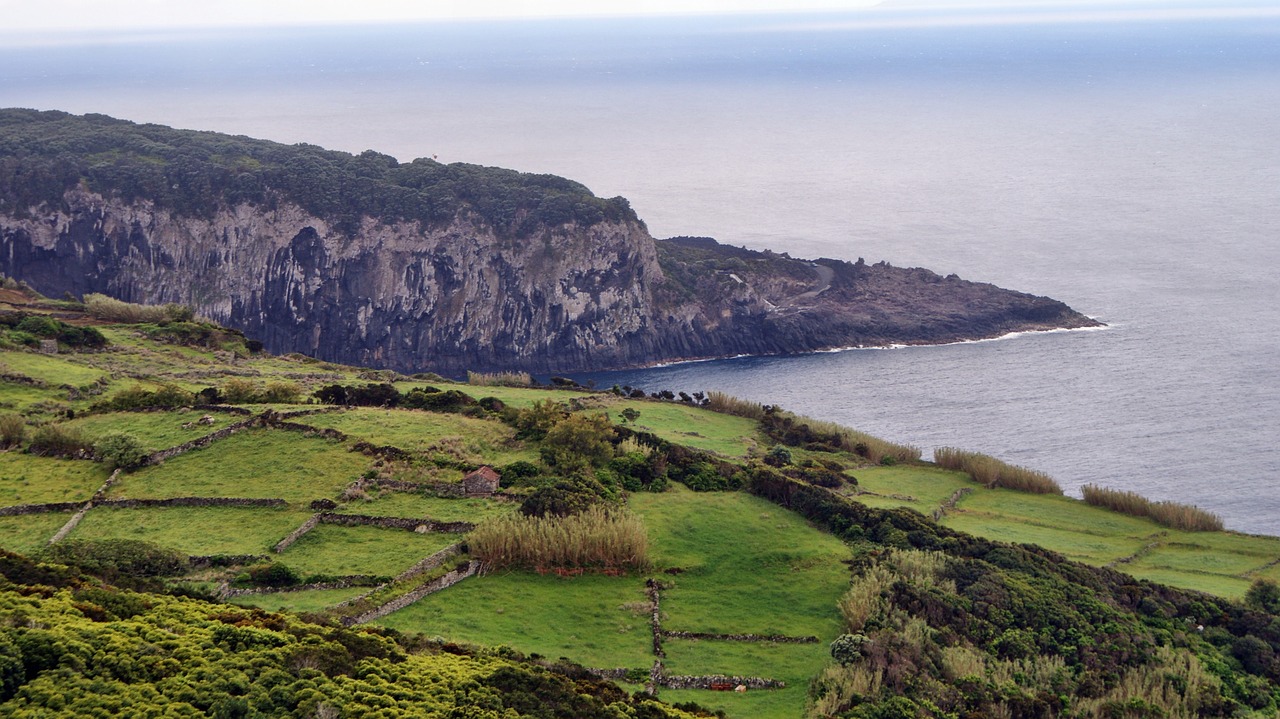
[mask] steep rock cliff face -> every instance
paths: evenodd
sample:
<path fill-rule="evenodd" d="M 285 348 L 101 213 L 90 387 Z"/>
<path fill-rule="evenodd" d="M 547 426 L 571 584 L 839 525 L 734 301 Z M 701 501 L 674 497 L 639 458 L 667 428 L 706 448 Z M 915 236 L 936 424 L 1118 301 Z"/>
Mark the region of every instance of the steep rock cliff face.
<path fill-rule="evenodd" d="M 101 292 L 133 302 L 190 304 L 200 313 L 261 339 L 272 352 L 298 351 L 334 361 L 412 371 L 431 370 L 444 373 L 517 368 L 539 371 L 573 371 L 742 354 L 786 354 L 838 347 L 943 342 L 994 336 L 1010 331 L 1096 325 L 1059 302 L 914 269 L 827 260 L 811 262 L 721 245 L 709 240 L 655 242 L 637 220 L 545 227 L 525 238 L 500 237 L 484 221 L 462 212 L 448 225 L 424 229 L 418 222 L 384 223 L 366 216 L 355 234 L 340 232 L 294 205 L 276 203 L 274 210 L 243 204 L 197 219 L 143 202 L 126 203 L 77 188 L 64 194 L 59 210 L 30 212 L 26 218 L 0 217 L 0 271 L 22 278 L 48 294 Z"/>
<path fill-rule="evenodd" d="M 648 359 L 636 353 L 653 332 L 652 284 L 662 280 L 652 240 L 639 222 L 600 223 L 584 228 L 564 224 L 522 239 L 500 239 L 484 224 L 460 215 L 446 227 L 424 230 L 416 223 L 385 224 L 366 217 L 354 238 L 334 232 L 323 220 L 287 204 L 270 211 L 244 205 L 220 211 L 211 219 L 191 219 L 142 203 L 128 204 L 78 189 L 64 195 L 64 208 L 22 220 L 0 218 L 0 255 L 4 270 L 51 294 L 101 292 L 134 302 L 191 304 L 200 313 L 259 338 L 273 351 L 299 351 L 337 361 L 405 369 L 461 370 L 518 367 L 547 370 L 637 364 Z"/>

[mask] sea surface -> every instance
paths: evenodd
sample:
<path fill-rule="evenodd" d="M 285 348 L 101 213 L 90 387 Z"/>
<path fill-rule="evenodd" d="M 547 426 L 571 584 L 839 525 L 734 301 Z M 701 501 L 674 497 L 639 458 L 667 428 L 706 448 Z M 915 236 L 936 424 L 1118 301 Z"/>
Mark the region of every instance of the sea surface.
<path fill-rule="evenodd" d="M 1110 325 L 1106 330 L 1036 334 L 978 343 L 724 360 L 588 376 L 596 382 L 678 390 L 719 390 L 842 423 L 926 450 L 955 445 L 1047 471 L 1069 490 L 1092 483 L 1195 504 L 1221 514 L 1233 530 L 1280 535 L 1280 15 L 1270 3 L 1140 3 L 1071 11 L 878 10 L 873 13 L 470 23 L 156 33 L 131 36 L 0 36 L 0 105 L 58 109 L 358 151 L 371 148 L 408 160 L 419 156 L 559 174 L 581 181 L 601 196 L 626 195 L 655 236 L 694 235 L 806 257 L 883 260 L 1054 297 Z"/>

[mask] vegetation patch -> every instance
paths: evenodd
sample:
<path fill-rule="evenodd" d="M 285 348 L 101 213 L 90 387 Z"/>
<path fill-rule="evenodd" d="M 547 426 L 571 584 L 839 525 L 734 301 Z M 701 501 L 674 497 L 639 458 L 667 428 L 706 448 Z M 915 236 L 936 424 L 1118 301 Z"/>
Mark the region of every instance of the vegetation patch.
<path fill-rule="evenodd" d="M 990 488 L 1002 488 L 1038 494 L 1062 494 L 1062 489 L 1052 478 L 1041 472 L 1023 467 L 1009 464 L 989 455 L 947 447 L 934 450 L 934 462 L 944 468 L 967 473 L 976 481 Z"/>
<path fill-rule="evenodd" d="M 12 516 L 0 516 L 0 549 L 26 554 L 33 554 L 47 546 L 48 541 L 70 518 L 72 514 L 60 512 Z"/>
<path fill-rule="evenodd" d="M 444 522 L 469 522 L 475 524 L 516 511 L 518 504 L 481 498 L 445 498 L 425 496 L 417 493 L 385 491 L 375 498 L 365 501 L 359 500 L 348 502 L 335 511 L 373 516 L 385 516 L 415 518 L 428 518 Z"/>

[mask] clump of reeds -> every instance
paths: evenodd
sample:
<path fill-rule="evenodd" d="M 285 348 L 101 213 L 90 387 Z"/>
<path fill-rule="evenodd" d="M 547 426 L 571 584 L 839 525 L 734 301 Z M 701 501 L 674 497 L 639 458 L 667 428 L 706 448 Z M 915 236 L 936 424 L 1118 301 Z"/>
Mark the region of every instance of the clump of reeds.
<path fill-rule="evenodd" d="M 581 513 L 564 517 L 547 516 L 543 517 L 514 514 L 491 520 L 477 527 L 468 538 L 470 554 L 495 569 L 508 568 L 542 571 L 568 570 L 611 571 L 644 570 L 647 566 L 647 534 L 639 518 L 623 510 L 603 507 L 596 505 Z"/>
<path fill-rule="evenodd" d="M 1222 519 L 1217 515 L 1197 507 L 1170 501 L 1154 502 L 1134 492 L 1106 488 L 1093 485 L 1085 485 L 1082 489 L 1083 498 L 1089 504 L 1102 507 L 1128 515 L 1149 518 L 1163 526 L 1186 531 L 1221 531 L 1224 527 Z"/>
<path fill-rule="evenodd" d="M 147 323 L 155 323 L 171 321 L 189 321 L 194 318 L 192 310 L 185 306 L 176 304 L 156 305 L 145 305 L 126 302 L 100 294 L 87 294 L 84 298 L 86 312 L 93 317 L 106 321 L 130 324 Z"/>
<path fill-rule="evenodd" d="M 717 412 L 759 420 L 763 419 L 765 415 L 764 407 L 759 403 L 737 398 L 722 392 L 712 390 L 707 393 L 707 408 Z"/>
<path fill-rule="evenodd" d="M 528 372 L 514 371 L 508 371 L 493 373 L 484 373 L 468 371 L 468 384 L 475 386 L 492 386 L 527 387 L 532 385 L 532 377 Z"/>
<path fill-rule="evenodd" d="M 22 416 L 12 412 L 0 413 L 0 449 L 19 445 L 26 439 L 26 423 Z"/>
<path fill-rule="evenodd" d="M 1062 490 L 1055 480 L 1044 473 L 1023 467 L 1009 464 L 989 455 L 944 446 L 934 451 L 934 462 L 943 468 L 965 472 L 975 480 L 989 487 L 997 487 L 1038 494 L 1063 494 Z"/>

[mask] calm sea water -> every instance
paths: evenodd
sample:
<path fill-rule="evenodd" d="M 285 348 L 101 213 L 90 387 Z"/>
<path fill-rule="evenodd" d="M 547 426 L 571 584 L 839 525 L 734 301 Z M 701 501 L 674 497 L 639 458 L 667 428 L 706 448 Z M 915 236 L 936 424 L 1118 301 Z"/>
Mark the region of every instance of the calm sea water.
<path fill-rule="evenodd" d="M 1196 504 L 1223 514 L 1232 529 L 1280 534 L 1280 128 L 1280 18 L 989 23 L 965 14 L 926 24 L 908 13 L 871 27 L 836 16 L 442 25 L 326 30 L 211 33 L 17 47 L 0 43 L 0 105 L 85 112 L 359 151 L 370 147 L 406 159 L 426 156 L 566 175 L 605 196 L 626 195 L 656 235 L 703 234 L 736 244 L 821 256 L 916 265 L 1061 299 L 1112 326 L 1104 331 L 1043 334 L 972 344 L 717 361 L 591 376 L 600 383 L 689 390 L 719 389 L 924 447 L 960 446 L 1047 471 L 1071 490 L 1090 482 Z"/>

